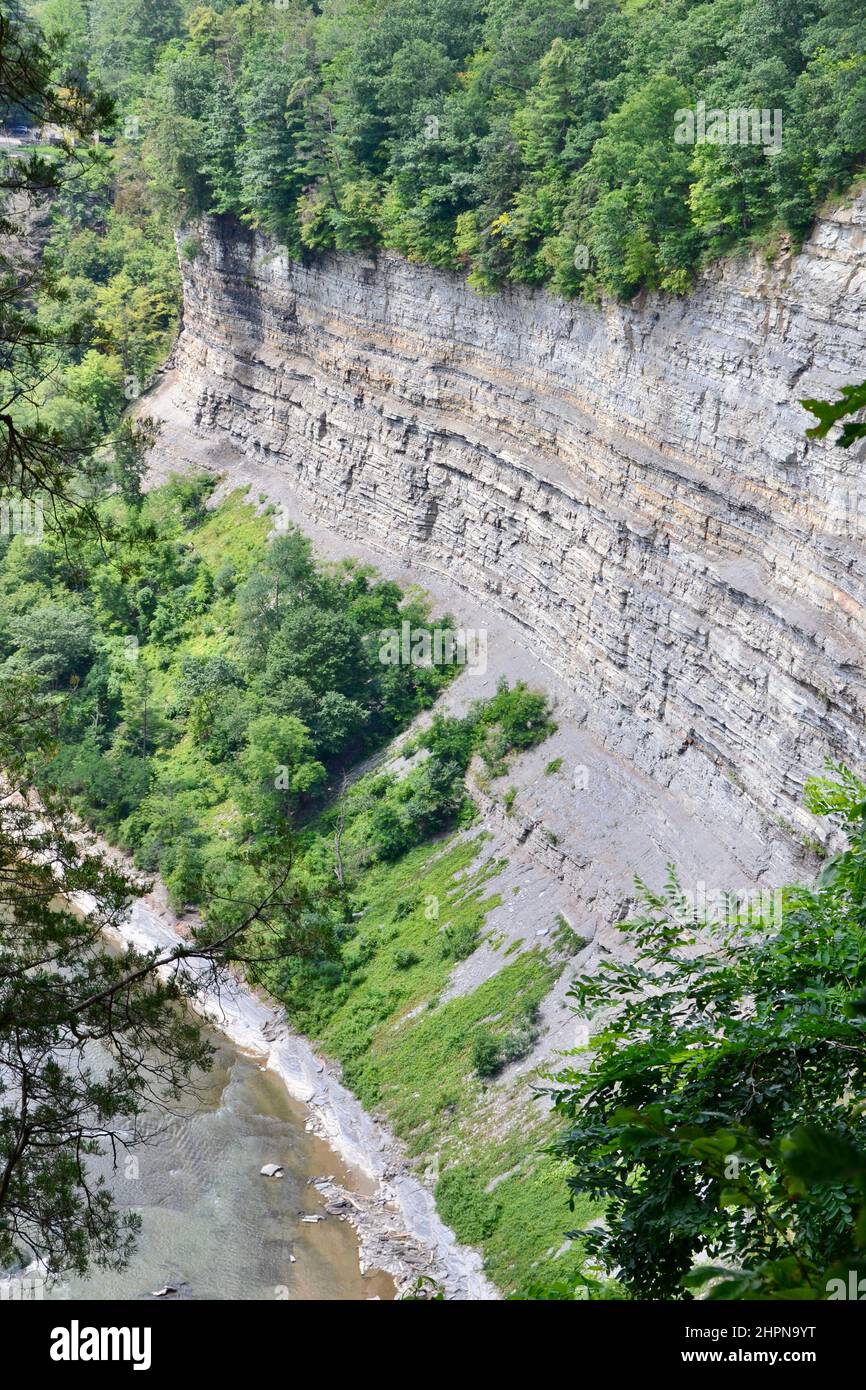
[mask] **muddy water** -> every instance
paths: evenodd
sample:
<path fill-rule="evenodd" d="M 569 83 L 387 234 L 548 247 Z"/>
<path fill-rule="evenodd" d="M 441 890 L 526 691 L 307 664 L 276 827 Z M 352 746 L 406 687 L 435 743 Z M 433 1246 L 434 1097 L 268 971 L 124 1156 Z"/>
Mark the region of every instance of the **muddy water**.
<path fill-rule="evenodd" d="M 134 1163 L 121 1154 L 116 1171 L 107 1162 L 102 1168 L 119 1204 L 139 1211 L 143 1222 L 135 1254 L 122 1274 L 97 1271 L 84 1280 L 70 1280 L 51 1297 L 95 1299 L 146 1299 L 168 1284 L 176 1288 L 181 1299 L 362 1300 L 373 1297 L 394 1298 L 393 1282 L 382 1273 L 360 1274 L 357 1241 L 352 1228 L 331 1215 L 314 1225 L 301 1222 L 300 1213 L 325 1213 L 321 1197 L 307 1179 L 330 1174 L 346 1180 L 338 1158 L 320 1141 L 304 1131 L 304 1108 L 290 1099 L 280 1081 L 217 1034 L 209 1034 L 217 1052 L 213 1070 L 197 1082 L 195 1094 L 143 1125 L 148 1140 L 134 1149 Z M 267 1180 L 259 1169 L 269 1161 L 284 1165 L 284 1180 Z"/>

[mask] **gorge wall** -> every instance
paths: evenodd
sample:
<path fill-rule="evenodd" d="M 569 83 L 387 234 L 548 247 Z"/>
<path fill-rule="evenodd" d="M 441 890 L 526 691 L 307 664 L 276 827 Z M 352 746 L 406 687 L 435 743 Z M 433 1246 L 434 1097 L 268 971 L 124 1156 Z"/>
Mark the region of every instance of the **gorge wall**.
<path fill-rule="evenodd" d="M 763 810 L 805 829 L 810 822 L 798 804 L 803 780 L 831 754 L 861 767 L 864 761 L 864 630 L 866 502 L 862 455 L 805 439 L 809 418 L 797 398 L 827 394 L 866 375 L 866 199 L 820 219 L 803 251 L 770 264 L 751 256 L 712 268 L 687 300 L 648 295 L 629 306 L 586 307 L 522 287 L 481 298 L 458 278 L 391 256 L 330 255 L 308 266 L 292 263 L 273 246 L 218 219 L 184 232 L 198 241 L 198 254 L 182 257 L 185 308 L 175 361 L 178 389 L 199 430 L 227 434 L 238 448 L 284 470 L 306 509 L 346 536 L 364 538 L 447 577 L 521 626 L 528 648 L 559 672 L 586 703 L 588 725 L 606 746 L 656 778 L 686 748 L 718 776 L 720 769 Z"/>

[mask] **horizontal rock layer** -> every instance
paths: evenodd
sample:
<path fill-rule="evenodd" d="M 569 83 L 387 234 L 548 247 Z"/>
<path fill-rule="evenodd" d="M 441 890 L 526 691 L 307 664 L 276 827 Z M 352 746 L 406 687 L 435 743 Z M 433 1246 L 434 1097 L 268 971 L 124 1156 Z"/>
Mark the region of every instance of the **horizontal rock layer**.
<path fill-rule="evenodd" d="M 183 395 L 201 430 L 227 432 L 242 450 L 286 471 L 304 507 L 330 525 L 441 573 L 521 625 L 528 648 L 562 674 L 588 706 L 588 724 L 608 746 L 652 774 L 685 747 L 702 750 L 764 809 L 806 826 L 798 806 L 803 779 L 831 756 L 863 764 L 865 503 L 862 454 L 805 439 L 809 418 L 797 399 L 831 392 L 866 375 L 866 200 L 819 220 L 804 251 L 771 265 L 754 256 L 707 271 L 688 300 L 646 295 L 630 306 L 587 307 L 522 288 L 480 298 L 461 279 L 393 257 L 328 256 L 309 266 L 292 263 L 274 247 L 218 219 L 193 230 L 201 251 L 183 262 L 185 309 L 175 364 Z"/>

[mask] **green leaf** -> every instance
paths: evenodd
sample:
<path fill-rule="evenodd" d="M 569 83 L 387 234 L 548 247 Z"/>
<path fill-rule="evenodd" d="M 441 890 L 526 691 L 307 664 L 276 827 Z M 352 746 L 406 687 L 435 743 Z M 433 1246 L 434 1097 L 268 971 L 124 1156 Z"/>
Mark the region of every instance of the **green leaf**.
<path fill-rule="evenodd" d="M 856 386 L 846 386 L 842 388 L 840 398 L 834 402 L 817 399 L 804 399 L 799 403 L 817 417 L 819 424 L 807 430 L 807 436 L 815 438 L 824 438 L 833 426 L 849 416 L 866 409 L 866 382 Z M 857 439 L 866 437 L 866 424 L 848 421 L 845 425 L 840 437 L 836 442 L 838 446 L 847 448 Z"/>
<path fill-rule="evenodd" d="M 863 1186 L 866 1179 L 866 1155 L 845 1135 L 827 1130 L 815 1125 L 800 1125 L 782 1140 L 780 1148 L 784 1165 L 789 1174 L 808 1187 L 847 1183 Z"/>

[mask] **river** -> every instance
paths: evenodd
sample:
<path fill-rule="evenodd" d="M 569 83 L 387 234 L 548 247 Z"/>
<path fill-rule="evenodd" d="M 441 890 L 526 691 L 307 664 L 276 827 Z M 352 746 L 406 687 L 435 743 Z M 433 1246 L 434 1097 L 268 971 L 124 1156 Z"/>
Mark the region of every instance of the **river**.
<path fill-rule="evenodd" d="M 358 1240 L 350 1224 L 325 1211 L 324 1201 L 309 1179 L 334 1175 L 345 1188 L 359 1190 L 365 1180 L 347 1169 L 324 1142 L 305 1130 L 306 1108 L 289 1096 L 280 1078 L 208 1025 L 205 1031 L 215 1050 L 213 1070 L 196 1076 L 194 1092 L 166 1113 L 157 1113 L 139 1124 L 147 1138 L 128 1155 L 121 1153 L 116 1169 L 107 1158 L 95 1167 L 104 1174 L 120 1207 L 137 1210 L 143 1225 L 129 1267 L 118 1273 L 99 1270 L 56 1287 L 47 1297 L 95 1300 L 149 1298 L 168 1285 L 178 1291 L 168 1297 L 227 1300 L 359 1300 L 395 1297 L 393 1280 L 379 1271 L 360 1274 Z M 268 1180 L 259 1173 L 262 1165 L 273 1162 L 283 1165 L 284 1178 Z M 303 1213 L 324 1215 L 325 1219 L 311 1225 L 300 1220 Z"/>
<path fill-rule="evenodd" d="M 197 1081 L 196 1094 L 154 1126 L 147 1144 L 136 1146 L 137 1167 L 103 1168 L 119 1205 L 140 1211 L 143 1227 L 130 1267 L 119 1275 L 94 1270 L 85 1280 L 72 1280 L 52 1297 L 147 1299 L 168 1285 L 178 1291 L 168 1297 L 313 1300 L 392 1299 L 424 1278 L 450 1299 L 494 1299 L 499 1295 L 486 1277 L 479 1252 L 460 1244 L 439 1217 L 432 1192 L 408 1169 L 394 1140 L 361 1106 L 304 1038 L 289 1029 L 282 1011 L 230 976 L 215 992 L 208 976 L 194 1003 L 217 1053 L 213 1070 Z M 159 884 L 153 896 L 135 900 L 124 923 L 110 933 L 108 950 L 126 945 L 169 952 L 182 940 L 182 929 L 165 905 Z M 268 1162 L 282 1165 L 284 1178 L 270 1181 L 259 1172 Z M 80 893 L 75 900 L 77 910 L 92 911 L 92 900 Z M 190 960 L 182 968 L 193 975 L 208 967 Z M 363 1233 L 363 1276 L 356 1225 Z M 314 1180 L 331 1179 L 325 1196 Z M 318 1223 L 303 1222 L 303 1214 L 324 1216 Z M 339 1211 L 353 1211 L 353 1221 L 341 1220 Z"/>

